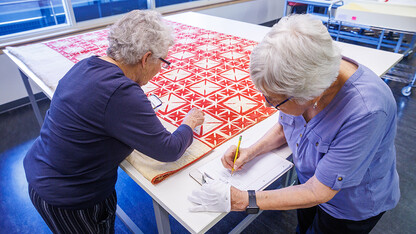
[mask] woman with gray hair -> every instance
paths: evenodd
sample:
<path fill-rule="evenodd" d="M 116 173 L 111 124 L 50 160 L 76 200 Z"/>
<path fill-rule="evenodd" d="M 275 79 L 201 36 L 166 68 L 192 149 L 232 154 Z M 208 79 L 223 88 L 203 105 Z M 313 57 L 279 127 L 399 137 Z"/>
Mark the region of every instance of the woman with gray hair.
<path fill-rule="evenodd" d="M 250 213 L 256 213 L 260 210 L 281 210 L 298 209 L 298 233 L 368 233 L 386 211 L 395 207 L 399 200 L 400 195 L 394 141 L 396 130 L 396 104 L 390 88 L 374 73 L 364 66 L 346 57 L 341 57 L 340 52 L 322 22 L 307 15 L 294 15 L 282 18 L 271 30 L 251 54 L 250 70 L 252 80 L 256 87 L 264 96 L 266 104 L 279 110 L 279 120 L 258 142 L 247 148 L 242 148 L 234 165 L 233 161 L 237 146 L 231 146 L 221 159 L 225 168 L 239 170 L 249 161 L 262 154 L 287 143 L 292 151 L 299 184 L 281 189 L 265 191 L 241 191 L 219 181 L 215 181 L 204 185 L 203 189 L 195 191 L 189 198 L 197 204 L 192 210 L 214 211 L 245 210 Z M 224 197 L 227 199 L 212 199 L 215 197 Z"/>
<path fill-rule="evenodd" d="M 158 118 L 150 102 L 141 87 L 146 84 L 161 70 L 161 66 L 170 65 L 165 59 L 169 48 L 174 42 L 171 29 L 165 25 L 159 13 L 152 11 L 143 11 L 135 10 L 125 15 L 110 28 L 107 55 L 101 57 L 93 56 L 79 62 L 61 79 L 55 92 L 42 127 L 41 132 L 24 159 L 24 166 L 29 186 L 29 194 L 33 204 L 49 227 L 55 233 L 113 233 L 117 200 L 115 189 L 118 165 L 135 149 L 159 161 L 169 162 L 179 159 L 193 140 L 193 129 L 204 122 L 204 113 L 198 109 L 192 109 L 185 117 L 181 125 L 172 133 L 166 130 Z"/>

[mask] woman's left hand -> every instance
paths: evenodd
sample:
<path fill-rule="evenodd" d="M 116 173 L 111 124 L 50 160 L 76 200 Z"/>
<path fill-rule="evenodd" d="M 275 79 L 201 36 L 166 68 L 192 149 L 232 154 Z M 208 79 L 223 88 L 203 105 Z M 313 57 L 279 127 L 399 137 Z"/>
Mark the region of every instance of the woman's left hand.
<path fill-rule="evenodd" d="M 216 180 L 208 179 L 206 183 L 203 184 L 200 188 L 193 191 L 191 195 L 188 196 L 188 200 L 196 204 L 188 209 L 192 212 L 229 212 L 231 208 L 230 194 L 231 190 L 231 185 L 220 180 Z"/>

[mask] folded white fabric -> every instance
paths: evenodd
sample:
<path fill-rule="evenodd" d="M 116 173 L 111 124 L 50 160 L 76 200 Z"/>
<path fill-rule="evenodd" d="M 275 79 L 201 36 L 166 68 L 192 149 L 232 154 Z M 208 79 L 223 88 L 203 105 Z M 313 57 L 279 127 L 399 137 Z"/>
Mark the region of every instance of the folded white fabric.
<path fill-rule="evenodd" d="M 199 189 L 192 191 L 192 194 L 188 196 L 188 200 L 196 204 L 191 207 L 188 209 L 192 212 L 229 212 L 231 208 L 230 191 L 231 185 L 219 180 L 215 180 L 207 179 L 207 183 L 204 183 Z"/>
<path fill-rule="evenodd" d="M 38 78 L 50 88 L 53 93 L 57 86 L 59 81 L 72 67 L 74 63 L 59 53 L 52 49 L 42 43 L 38 43 L 17 47 L 7 47 L 6 49 L 12 54 L 22 61 Z"/>

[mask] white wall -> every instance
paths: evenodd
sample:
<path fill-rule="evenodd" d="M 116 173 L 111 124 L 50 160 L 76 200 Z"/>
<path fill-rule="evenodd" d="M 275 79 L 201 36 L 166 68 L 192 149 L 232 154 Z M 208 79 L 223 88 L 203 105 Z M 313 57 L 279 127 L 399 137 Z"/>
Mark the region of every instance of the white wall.
<path fill-rule="evenodd" d="M 197 11 L 200 13 L 211 15 L 244 22 L 256 24 L 260 24 L 274 20 L 283 16 L 283 9 L 285 1 L 283 0 L 254 0 L 251 1 L 220 7 L 208 9 L 207 10 Z"/>
<path fill-rule="evenodd" d="M 200 13 L 236 20 L 256 24 L 264 23 L 282 17 L 283 13 L 284 0 L 253 0 L 250 1 L 199 11 Z M 17 68 L 14 64 L 5 54 L 0 54 L 0 105 L 22 98 L 28 96 Z M 41 91 L 36 85 L 32 84 L 35 94 Z"/>

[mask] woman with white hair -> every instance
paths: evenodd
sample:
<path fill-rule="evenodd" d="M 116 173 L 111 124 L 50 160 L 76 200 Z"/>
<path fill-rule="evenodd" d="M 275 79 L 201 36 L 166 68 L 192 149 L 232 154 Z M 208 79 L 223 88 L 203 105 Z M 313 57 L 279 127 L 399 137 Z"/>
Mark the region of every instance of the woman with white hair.
<path fill-rule="evenodd" d="M 266 105 L 280 110 L 278 122 L 257 142 L 248 148 L 241 148 L 235 164 L 233 162 L 236 146 L 231 146 L 221 159 L 225 168 L 239 170 L 243 167 L 245 163 L 262 154 L 287 143 L 293 153 L 293 159 L 300 184 L 282 189 L 266 191 L 242 191 L 221 182 L 215 181 L 204 185 L 202 190 L 194 191 L 189 199 L 197 204 L 192 210 L 218 211 L 222 212 L 232 210 L 256 213 L 260 210 L 281 210 L 298 209 L 298 233 L 368 233 L 386 211 L 395 207 L 399 200 L 400 195 L 394 141 L 396 130 L 396 104 L 390 88 L 374 73 L 366 67 L 348 58 L 342 56 L 322 22 L 307 15 L 293 15 L 280 20 L 253 51 L 251 55 L 250 68 L 251 78 L 256 87 L 264 96 Z M 213 199 L 221 196 L 227 199 Z"/>
<path fill-rule="evenodd" d="M 193 141 L 193 129 L 204 122 L 204 113 L 198 109 L 192 109 L 185 117 L 181 125 L 172 133 L 166 130 L 157 117 L 150 102 L 141 87 L 147 83 L 161 70 L 161 66 L 170 65 L 164 58 L 174 41 L 171 28 L 165 25 L 159 13 L 152 11 L 143 11 L 135 10 L 125 15 L 110 28 L 107 55 L 101 57 L 93 56 L 79 62 L 61 79 L 55 92 L 41 130 L 40 136 L 36 140 L 24 159 L 24 166 L 29 186 L 29 192 L 32 202 L 53 233 L 113 233 L 117 200 L 115 188 L 118 165 L 135 149 L 159 161 L 169 162 L 179 159 Z"/>

